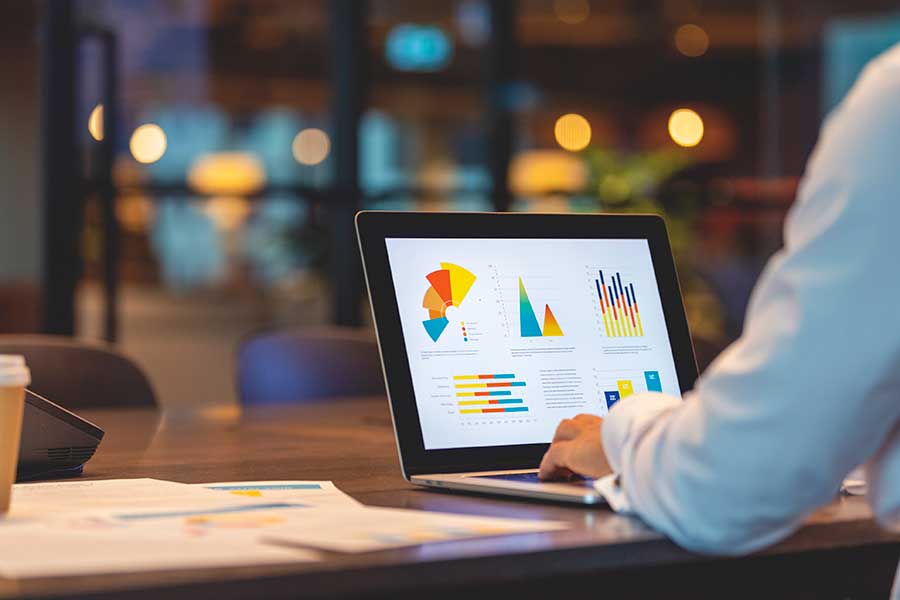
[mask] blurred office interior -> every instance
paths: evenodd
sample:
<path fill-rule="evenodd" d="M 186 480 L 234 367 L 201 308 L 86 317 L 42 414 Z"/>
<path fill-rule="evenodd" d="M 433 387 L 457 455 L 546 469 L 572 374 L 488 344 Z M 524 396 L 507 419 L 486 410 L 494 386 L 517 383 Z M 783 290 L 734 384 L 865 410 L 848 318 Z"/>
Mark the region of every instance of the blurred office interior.
<path fill-rule="evenodd" d="M 173 408 L 234 404 L 233 367 L 235 346 L 247 334 L 269 328 L 370 327 L 351 217 L 359 209 L 573 212 L 653 212 L 665 215 L 670 229 L 693 333 L 708 356 L 738 336 L 750 291 L 766 260 L 781 245 L 781 227 L 823 120 L 844 95 L 868 60 L 900 40 L 900 10 L 893 1 L 655 0 L 22 0 L 0 4 L 0 177 L 0 332 L 41 332 L 115 341 L 147 369 L 165 406 Z"/>

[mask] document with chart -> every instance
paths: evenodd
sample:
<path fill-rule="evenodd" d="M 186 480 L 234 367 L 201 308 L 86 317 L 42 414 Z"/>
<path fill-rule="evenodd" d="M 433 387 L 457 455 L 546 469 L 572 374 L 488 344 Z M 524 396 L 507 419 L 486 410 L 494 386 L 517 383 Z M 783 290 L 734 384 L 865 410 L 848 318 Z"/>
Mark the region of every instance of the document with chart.
<path fill-rule="evenodd" d="M 621 399 L 640 392 L 662 392 L 681 396 L 648 242 L 640 239 L 445 239 L 388 238 L 386 243 L 425 444 L 427 450 L 550 442 L 558 421 L 582 413 L 604 414 Z"/>

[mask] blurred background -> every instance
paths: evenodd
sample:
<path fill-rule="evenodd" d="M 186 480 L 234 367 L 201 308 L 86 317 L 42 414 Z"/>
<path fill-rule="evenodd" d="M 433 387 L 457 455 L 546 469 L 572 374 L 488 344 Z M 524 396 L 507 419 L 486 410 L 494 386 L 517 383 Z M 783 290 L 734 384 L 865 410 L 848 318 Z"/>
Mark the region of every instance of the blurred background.
<path fill-rule="evenodd" d="M 848 90 L 868 60 L 900 40 L 900 12 L 895 1 L 655 0 L 20 0 L 0 4 L 0 179 L 0 333 L 41 332 L 115 341 L 149 371 L 164 406 L 172 408 L 233 404 L 234 348 L 248 334 L 268 328 L 371 327 L 351 219 L 357 209 L 654 212 L 667 217 L 692 328 L 703 364 L 740 332 L 749 293 L 766 260 L 781 245 L 781 226 L 823 119 Z"/>

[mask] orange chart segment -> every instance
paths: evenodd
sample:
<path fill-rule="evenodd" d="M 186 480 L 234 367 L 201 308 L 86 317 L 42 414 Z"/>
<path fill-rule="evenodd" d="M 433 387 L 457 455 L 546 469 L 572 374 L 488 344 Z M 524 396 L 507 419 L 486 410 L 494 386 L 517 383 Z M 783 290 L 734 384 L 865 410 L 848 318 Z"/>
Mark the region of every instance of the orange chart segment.
<path fill-rule="evenodd" d="M 552 312 L 549 305 L 545 305 L 545 313 L 543 329 L 543 337 L 562 337 L 564 334 L 560 326 Z"/>
<path fill-rule="evenodd" d="M 444 301 L 434 287 L 429 287 L 423 299 L 423 307 L 427 309 L 432 313 L 440 313 L 436 315 L 442 317 L 449 302 Z M 435 318 L 433 314 L 431 318 Z"/>
<path fill-rule="evenodd" d="M 426 278 L 431 284 L 433 289 L 443 301 L 443 304 L 452 303 L 452 296 L 450 272 L 445 269 L 431 272 Z"/>

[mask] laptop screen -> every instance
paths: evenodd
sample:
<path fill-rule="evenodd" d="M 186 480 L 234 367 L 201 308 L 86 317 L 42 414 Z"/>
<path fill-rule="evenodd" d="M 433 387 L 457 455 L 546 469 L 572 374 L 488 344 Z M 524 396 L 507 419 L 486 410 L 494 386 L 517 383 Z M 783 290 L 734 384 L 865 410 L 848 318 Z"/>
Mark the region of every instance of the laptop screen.
<path fill-rule="evenodd" d="M 433 239 L 387 238 L 386 243 L 424 443 L 426 450 L 549 443 L 560 420 L 582 413 L 605 415 L 614 404 L 633 394 L 654 391 L 681 396 L 648 240 L 639 239 Z"/>

